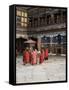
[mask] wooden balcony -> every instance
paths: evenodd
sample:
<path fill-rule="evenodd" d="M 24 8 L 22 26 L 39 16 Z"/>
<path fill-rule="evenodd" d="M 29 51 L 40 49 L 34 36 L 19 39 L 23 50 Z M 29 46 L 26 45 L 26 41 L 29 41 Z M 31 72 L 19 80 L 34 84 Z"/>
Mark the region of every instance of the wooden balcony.
<path fill-rule="evenodd" d="M 44 26 L 39 27 L 29 28 L 28 31 L 40 31 L 53 30 L 58 29 L 62 29 L 66 28 L 66 24 L 64 23 L 60 23 L 62 24 L 55 24 L 51 25 L 53 24 Z"/>
<path fill-rule="evenodd" d="M 66 28 L 66 23 L 62 23 L 60 24 L 55 24 L 51 25 L 53 24 L 44 26 L 39 27 L 35 27 L 31 28 L 32 27 L 26 28 L 18 28 L 17 26 L 16 31 L 16 33 L 22 33 L 22 34 L 31 32 L 32 33 L 45 32 L 51 30 L 49 31 L 53 30 L 57 29 L 55 30 L 64 29 Z"/>

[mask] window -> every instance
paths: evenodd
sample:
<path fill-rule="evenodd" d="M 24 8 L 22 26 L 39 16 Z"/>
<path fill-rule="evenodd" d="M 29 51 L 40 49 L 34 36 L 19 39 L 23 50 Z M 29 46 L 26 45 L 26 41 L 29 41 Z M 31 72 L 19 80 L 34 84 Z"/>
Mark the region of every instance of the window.
<path fill-rule="evenodd" d="M 49 15 L 47 15 L 47 24 L 51 24 L 51 16 Z"/>
<path fill-rule="evenodd" d="M 53 43 L 57 43 L 58 41 L 58 37 L 56 36 L 54 36 L 52 41 Z"/>
<path fill-rule="evenodd" d="M 16 21 L 19 22 L 21 21 L 21 18 L 18 16 L 16 16 Z"/>
<path fill-rule="evenodd" d="M 25 23 L 24 26 L 27 27 L 27 23 Z"/>
<path fill-rule="evenodd" d="M 57 23 L 57 14 L 54 14 L 54 23 Z"/>
<path fill-rule="evenodd" d="M 27 18 L 25 18 L 24 22 L 28 23 L 27 22 Z"/>
<path fill-rule="evenodd" d="M 44 43 L 50 43 L 50 37 L 43 36 L 41 39 L 41 42 Z"/>
<path fill-rule="evenodd" d="M 40 25 L 43 26 L 44 24 L 44 17 L 40 17 Z"/>
<path fill-rule="evenodd" d="M 34 18 L 34 27 L 37 27 L 38 25 L 38 19 L 36 18 Z"/>
<path fill-rule="evenodd" d="M 61 13 L 58 13 L 57 16 L 57 23 L 61 23 Z"/>
<path fill-rule="evenodd" d="M 21 11 L 17 10 L 16 14 L 17 12 L 17 16 L 21 16 Z"/>
<path fill-rule="evenodd" d="M 30 17 L 28 18 L 29 22 L 29 27 L 33 27 L 34 26 L 33 23 L 33 17 Z"/>
<path fill-rule="evenodd" d="M 22 28 L 24 25 L 24 23 L 21 23 Z"/>
<path fill-rule="evenodd" d="M 67 15 L 66 11 L 64 13 L 63 11 L 63 16 L 62 19 L 63 17 L 63 22 L 66 22 Z"/>
<path fill-rule="evenodd" d="M 27 24 L 25 23 L 21 23 L 22 28 L 23 27 L 27 27 Z"/>
<path fill-rule="evenodd" d="M 26 13 L 22 12 L 22 16 L 26 15 L 24 14 Z"/>
<path fill-rule="evenodd" d="M 27 27 L 27 22 L 28 24 L 27 19 L 27 12 L 25 11 L 21 11 L 17 10 L 16 13 L 17 17 L 16 15 L 16 23 L 20 23 L 19 25 L 17 24 L 17 28 L 20 24 L 20 27 Z"/>
<path fill-rule="evenodd" d="M 24 22 L 24 17 L 21 17 L 21 22 Z"/>
<path fill-rule="evenodd" d="M 27 13 L 25 11 L 25 17 L 27 17 Z"/>

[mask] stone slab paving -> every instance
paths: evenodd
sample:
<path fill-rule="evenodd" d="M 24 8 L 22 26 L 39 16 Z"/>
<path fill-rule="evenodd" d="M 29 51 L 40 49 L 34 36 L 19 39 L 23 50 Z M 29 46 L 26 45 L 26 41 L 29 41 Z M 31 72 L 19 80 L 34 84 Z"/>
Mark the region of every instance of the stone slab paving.
<path fill-rule="evenodd" d="M 21 56 L 17 58 L 16 61 L 16 82 L 19 83 L 25 83 L 38 82 L 42 82 L 57 81 L 61 81 L 66 79 L 66 58 L 64 55 L 63 57 L 59 56 L 49 56 L 49 58 L 46 62 L 45 60 L 42 64 L 33 65 L 27 64 L 28 65 L 23 65 L 22 58 L 22 56 Z"/>

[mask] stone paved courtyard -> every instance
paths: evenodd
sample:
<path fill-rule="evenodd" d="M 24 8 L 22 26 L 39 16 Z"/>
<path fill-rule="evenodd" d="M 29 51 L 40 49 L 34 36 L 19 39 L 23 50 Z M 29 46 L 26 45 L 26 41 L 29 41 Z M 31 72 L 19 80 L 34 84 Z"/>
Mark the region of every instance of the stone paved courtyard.
<path fill-rule="evenodd" d="M 19 56 L 16 60 L 16 82 L 19 83 L 25 83 L 38 82 L 42 82 L 57 81 L 62 81 L 63 79 L 63 82 L 66 78 L 66 57 L 64 56 L 49 56 L 49 58 L 46 62 L 45 60 L 44 63 L 35 65 L 26 64 L 28 65 L 23 65 L 22 58 L 22 56 Z"/>

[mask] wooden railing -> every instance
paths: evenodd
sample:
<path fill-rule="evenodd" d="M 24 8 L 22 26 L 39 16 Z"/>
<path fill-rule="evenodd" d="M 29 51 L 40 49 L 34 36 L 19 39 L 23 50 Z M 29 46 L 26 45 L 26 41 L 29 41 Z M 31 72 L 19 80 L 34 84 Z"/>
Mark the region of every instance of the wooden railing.
<path fill-rule="evenodd" d="M 33 28 L 35 27 L 31 28 L 18 28 L 17 26 L 16 31 L 22 32 L 26 32 L 29 31 L 27 32 L 34 31 L 32 32 L 37 31 L 35 32 L 39 31 L 43 31 L 50 30 L 59 29 L 66 28 L 66 23 L 62 23 L 60 24 L 48 25 L 47 26 L 37 27 Z"/>

